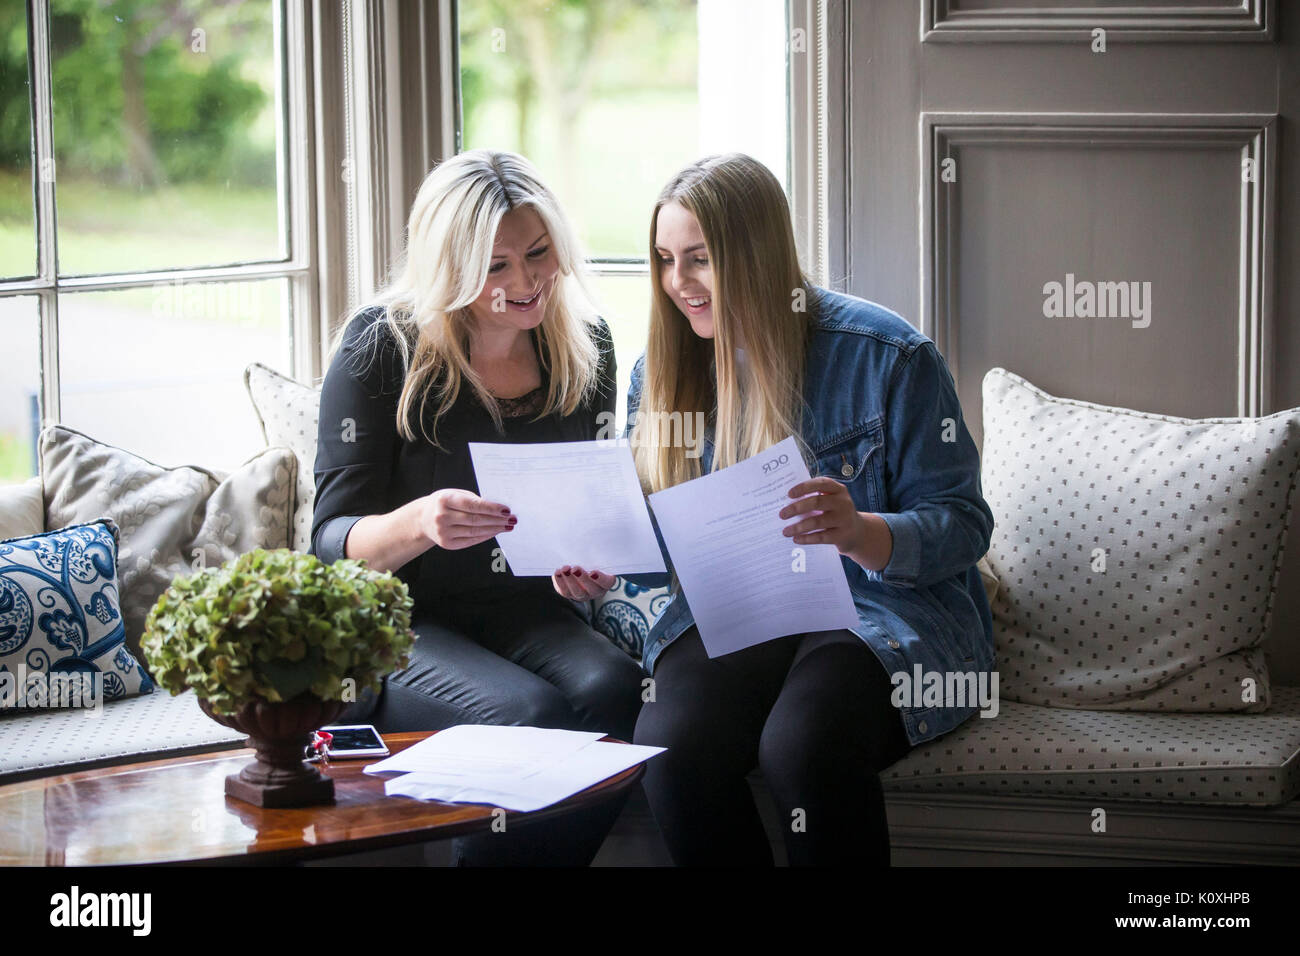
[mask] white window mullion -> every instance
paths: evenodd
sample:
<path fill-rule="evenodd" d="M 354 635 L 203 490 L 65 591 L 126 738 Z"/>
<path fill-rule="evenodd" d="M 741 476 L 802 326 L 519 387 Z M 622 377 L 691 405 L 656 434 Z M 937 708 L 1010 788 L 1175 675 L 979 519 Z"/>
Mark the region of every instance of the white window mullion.
<path fill-rule="evenodd" d="M 815 282 L 826 285 L 830 271 L 827 216 L 827 0 L 790 0 L 788 8 L 789 36 L 787 43 L 789 74 L 789 161 L 791 180 L 791 202 L 797 242 L 806 268 Z"/>
<path fill-rule="evenodd" d="M 38 279 L 45 285 L 39 295 L 41 328 L 40 341 L 41 361 L 42 427 L 58 421 L 60 412 L 59 341 L 57 289 L 57 217 L 55 195 L 56 174 L 52 128 L 52 85 L 49 37 L 49 12 L 47 0 L 28 0 L 29 42 L 29 67 L 32 85 L 32 166 L 34 181 Z"/>
<path fill-rule="evenodd" d="M 321 334 L 319 321 L 321 298 L 318 285 L 313 279 L 313 268 L 317 255 L 314 227 L 316 220 L 315 160 L 313 139 L 312 86 L 308 81 L 313 68 L 312 47 L 309 41 L 310 10 L 304 0 L 286 0 L 281 12 L 284 66 L 282 77 L 285 99 L 280 133 L 284 158 L 280 164 L 281 174 L 287 181 L 281 192 L 286 219 L 289 263 L 301 271 L 290 280 L 289 325 L 291 340 L 287 345 L 290 371 L 299 380 L 313 381 L 320 371 Z"/>

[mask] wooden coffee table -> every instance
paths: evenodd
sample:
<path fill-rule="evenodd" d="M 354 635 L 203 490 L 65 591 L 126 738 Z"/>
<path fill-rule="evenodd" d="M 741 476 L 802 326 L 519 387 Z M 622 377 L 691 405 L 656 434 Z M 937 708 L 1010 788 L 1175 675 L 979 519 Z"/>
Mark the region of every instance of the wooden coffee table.
<path fill-rule="evenodd" d="M 363 774 L 364 760 L 335 761 L 321 770 L 335 781 L 335 803 L 296 809 L 264 809 L 224 795 L 224 780 L 253 757 L 251 748 L 101 768 L 0 786 L 0 866 L 23 865 L 41 866 L 180 863 L 286 863 L 444 839 L 490 828 L 495 808 L 484 805 L 448 804 L 385 796 L 384 777 Z M 565 814 L 610 799 L 639 781 L 645 767 L 641 763 L 556 804 L 530 813 L 507 811 L 506 826 Z M 431 735 L 424 733 L 384 734 L 384 741 L 394 754 Z"/>

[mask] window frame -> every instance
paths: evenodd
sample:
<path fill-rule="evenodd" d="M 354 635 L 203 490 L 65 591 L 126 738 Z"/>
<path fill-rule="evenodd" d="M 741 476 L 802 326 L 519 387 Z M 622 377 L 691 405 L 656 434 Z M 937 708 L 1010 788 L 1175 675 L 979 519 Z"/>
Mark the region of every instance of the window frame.
<path fill-rule="evenodd" d="M 33 295 L 37 300 L 40 328 L 40 429 L 61 421 L 59 296 L 65 293 L 113 291 L 154 286 L 166 283 L 207 283 L 282 278 L 288 285 L 290 374 L 315 373 L 318 342 L 317 196 L 314 179 L 312 6 L 308 0 L 272 0 L 282 66 L 277 141 L 277 181 L 287 254 L 285 258 L 171 269 L 91 274 L 60 274 L 57 265 L 57 169 L 54 162 L 52 66 L 50 55 L 50 0 L 27 0 L 30 130 L 36 246 L 36 275 L 0 279 L 0 299 Z"/>
<path fill-rule="evenodd" d="M 370 299 L 396 262 L 404 243 L 406 218 L 420 184 L 433 165 L 460 152 L 461 126 L 458 8 L 457 0 L 341 0 L 314 7 L 315 97 L 319 300 L 312 358 L 298 377 L 318 382 L 328 361 L 327 343 L 353 310 Z M 787 26 L 805 30 L 806 56 L 787 56 L 788 158 L 791 208 L 803 261 L 812 280 L 839 290 L 845 286 L 848 145 L 844 106 L 848 80 L 847 43 L 848 0 L 786 0 Z M 592 272 L 598 276 L 649 276 L 649 262 L 641 258 L 592 259 Z M 339 186 L 344 167 L 355 173 Z"/>
<path fill-rule="evenodd" d="M 833 53 L 831 45 L 843 42 L 843 29 L 834 36 L 831 26 L 833 16 L 843 17 L 845 0 L 786 0 L 787 158 L 786 177 L 797 242 L 805 268 L 815 283 L 826 284 L 835 260 L 830 252 L 827 192 L 829 173 L 827 161 L 833 143 L 841 142 L 827 124 L 828 100 L 827 68 Z M 463 150 L 463 113 L 459 61 L 459 0 L 443 0 L 450 9 L 446 20 L 452 53 L 450 74 L 442 79 L 451 84 L 454 100 L 454 130 L 452 155 Z M 649 277 L 650 259 L 642 257 L 590 256 L 585 261 L 588 272 L 596 277 Z M 796 29 L 804 30 L 807 50 L 797 58 L 790 43 Z"/>

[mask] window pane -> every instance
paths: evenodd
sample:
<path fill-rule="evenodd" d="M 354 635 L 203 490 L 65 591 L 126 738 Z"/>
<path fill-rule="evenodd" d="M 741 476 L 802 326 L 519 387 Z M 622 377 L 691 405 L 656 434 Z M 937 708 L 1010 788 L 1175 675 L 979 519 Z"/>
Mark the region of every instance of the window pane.
<path fill-rule="evenodd" d="M 27 24 L 24 3 L 0 3 L 0 276 L 17 277 L 34 275 L 36 267 L 35 217 L 31 158 L 30 83 L 28 68 Z"/>
<path fill-rule="evenodd" d="M 71 427 L 165 466 L 190 464 L 230 471 L 265 446 L 243 380 L 244 367 L 256 361 L 288 373 L 290 358 L 287 279 L 233 283 L 169 283 L 129 290 L 60 295 L 59 304 L 62 421 Z"/>
<path fill-rule="evenodd" d="M 0 297 L 0 341 L 4 341 L 5 357 L 5 373 L 0 378 L 0 484 L 9 484 L 21 481 L 38 473 L 39 469 L 35 458 L 40 425 L 40 328 L 38 299 L 33 296 Z"/>
<path fill-rule="evenodd" d="M 594 276 L 591 281 L 598 311 L 608 324 L 614 341 L 619 385 L 617 411 L 619 435 L 626 420 L 626 399 L 632 367 L 645 349 L 648 327 L 650 300 L 650 281 L 647 275 L 616 276 Z"/>
<path fill-rule="evenodd" d="M 71 274 L 135 271 L 284 258 L 285 248 L 277 187 L 277 92 L 281 70 L 272 0 L 245 0 L 241 3 L 101 3 L 90 0 L 52 0 L 51 35 L 60 273 Z"/>
<path fill-rule="evenodd" d="M 783 183 L 787 182 L 786 20 L 784 0 L 657 0 L 554 3 L 495 0 L 459 0 L 464 148 L 489 147 L 518 151 L 531 158 L 577 225 L 590 255 L 646 258 L 649 217 L 655 197 L 676 170 L 710 152 L 744 151 L 767 163 Z"/>

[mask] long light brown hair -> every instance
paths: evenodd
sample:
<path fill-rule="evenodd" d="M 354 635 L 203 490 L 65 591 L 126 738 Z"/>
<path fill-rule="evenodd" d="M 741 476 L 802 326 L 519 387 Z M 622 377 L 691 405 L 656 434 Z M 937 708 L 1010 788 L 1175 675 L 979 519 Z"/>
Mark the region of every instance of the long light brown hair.
<path fill-rule="evenodd" d="M 683 441 L 664 441 L 664 422 L 699 412 L 715 415 L 713 470 L 735 464 L 792 435 L 799 441 L 804 375 L 814 290 L 799 264 L 788 204 L 779 181 L 764 165 L 745 154 L 710 156 L 683 169 L 666 185 L 656 201 L 650 222 L 651 312 L 640 399 L 632 441 L 638 473 L 646 491 L 657 491 L 700 476 L 699 458 L 688 455 Z M 656 232 L 659 210 L 674 201 L 694 215 L 705 242 L 712 271 L 713 340 L 700 338 L 661 284 Z M 750 374 L 747 380 L 739 374 L 733 349 L 744 344 Z"/>
<path fill-rule="evenodd" d="M 421 434 L 436 447 L 437 420 L 453 406 L 463 386 L 470 387 L 490 413 L 498 431 L 502 426 L 499 405 L 470 364 L 470 332 L 474 320 L 468 308 L 485 287 L 497 231 L 504 214 L 520 207 L 531 207 L 543 222 L 559 263 L 559 274 L 546 303 L 544 316 L 537 329 L 540 364 L 550 372 L 549 388 L 539 418 L 556 412 L 569 416 L 597 388 L 600 356 L 588 328 L 596 323 L 583 273 L 583 258 L 571 225 L 532 165 L 521 155 L 505 151 L 469 150 L 441 163 L 428 174 L 416 195 L 408 221 L 406 246 L 392 282 L 377 294 L 375 303 L 384 307 L 383 319 L 368 326 L 376 354 L 381 327 L 389 333 L 401 361 L 404 381 L 397 407 L 397 431 L 408 442 L 416 439 L 411 420 L 418 417 Z M 426 408 L 432 396 L 435 402 L 432 435 L 426 428 Z M 331 358 L 342 342 L 345 322 L 333 338 Z"/>

